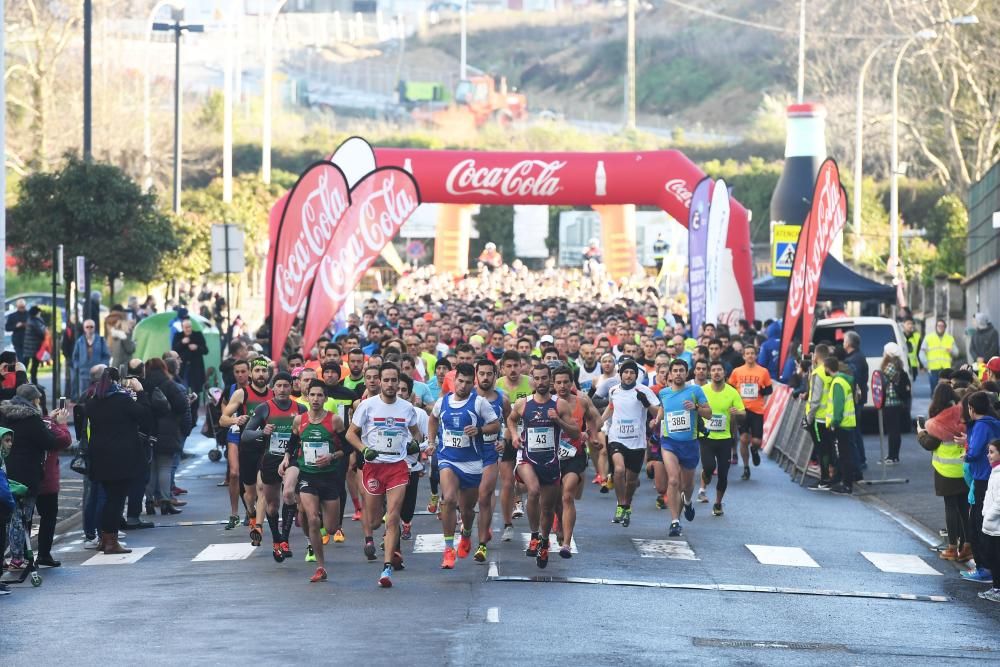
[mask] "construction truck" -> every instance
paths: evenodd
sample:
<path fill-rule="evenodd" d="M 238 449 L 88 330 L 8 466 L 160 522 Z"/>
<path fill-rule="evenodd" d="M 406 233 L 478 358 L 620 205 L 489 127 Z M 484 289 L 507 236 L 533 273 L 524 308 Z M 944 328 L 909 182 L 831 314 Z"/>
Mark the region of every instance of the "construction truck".
<path fill-rule="evenodd" d="M 458 82 L 453 98 L 448 100 L 442 85 L 416 82 L 411 83 L 401 82 L 399 86 L 400 94 L 400 103 L 412 109 L 411 115 L 418 122 L 426 125 L 456 129 L 477 129 L 491 122 L 505 125 L 525 119 L 527 115 L 527 101 L 524 95 L 508 89 L 506 77 L 495 78 L 487 74 L 478 74 Z"/>

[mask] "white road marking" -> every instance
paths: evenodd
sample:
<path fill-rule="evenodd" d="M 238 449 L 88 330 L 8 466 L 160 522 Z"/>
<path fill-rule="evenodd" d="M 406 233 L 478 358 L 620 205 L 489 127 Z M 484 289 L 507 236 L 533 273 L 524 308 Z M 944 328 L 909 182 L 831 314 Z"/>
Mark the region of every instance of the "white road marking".
<path fill-rule="evenodd" d="M 211 544 L 199 553 L 196 557 L 191 562 L 243 560 L 247 558 L 258 548 L 248 543 L 223 543 L 219 544 Z"/>
<path fill-rule="evenodd" d="M 141 548 L 133 548 L 131 553 L 110 555 L 101 553 L 94 556 L 81 565 L 110 565 L 131 564 L 135 563 L 152 551 L 156 547 L 143 547 Z"/>
<path fill-rule="evenodd" d="M 882 572 L 921 575 L 942 576 L 940 572 L 931 567 L 928 563 L 918 556 L 914 555 L 870 552 L 859 552 Z"/>
<path fill-rule="evenodd" d="M 444 538 L 442 534 L 438 533 L 436 534 L 419 534 L 415 536 L 413 544 L 413 553 L 443 553 L 445 546 Z"/>
<path fill-rule="evenodd" d="M 556 533 L 550 533 L 550 552 L 559 549 Z M 529 545 L 531 537 L 531 533 L 521 533 L 522 538 L 523 548 L 526 550 Z M 570 549 L 571 553 L 576 554 L 578 553 L 575 537 L 571 538 Z"/>
<path fill-rule="evenodd" d="M 646 558 L 664 558 L 684 560 L 699 560 L 687 542 L 675 540 L 654 540 L 633 538 L 632 542 L 641 557 Z"/>
<path fill-rule="evenodd" d="M 488 576 L 489 578 L 493 578 L 499 576 L 498 566 L 496 562 L 494 561 L 489 563 Z"/>
<path fill-rule="evenodd" d="M 486 621 L 490 623 L 499 623 L 499 607 L 491 607 L 487 610 Z"/>
<path fill-rule="evenodd" d="M 798 547 L 788 547 L 761 545 L 753 545 L 747 544 L 746 547 L 753 553 L 760 563 L 767 565 L 774 565 L 796 567 L 820 567 L 804 550 Z"/>

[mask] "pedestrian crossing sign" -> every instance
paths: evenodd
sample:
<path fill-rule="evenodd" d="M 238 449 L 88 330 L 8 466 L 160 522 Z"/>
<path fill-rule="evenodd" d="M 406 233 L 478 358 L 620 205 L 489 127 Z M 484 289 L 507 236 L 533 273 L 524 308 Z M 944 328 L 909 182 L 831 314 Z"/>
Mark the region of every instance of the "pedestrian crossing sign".
<path fill-rule="evenodd" d="M 802 227 L 794 225 L 775 225 L 773 230 L 772 247 L 772 276 L 787 277 L 791 274 L 799 233 Z"/>

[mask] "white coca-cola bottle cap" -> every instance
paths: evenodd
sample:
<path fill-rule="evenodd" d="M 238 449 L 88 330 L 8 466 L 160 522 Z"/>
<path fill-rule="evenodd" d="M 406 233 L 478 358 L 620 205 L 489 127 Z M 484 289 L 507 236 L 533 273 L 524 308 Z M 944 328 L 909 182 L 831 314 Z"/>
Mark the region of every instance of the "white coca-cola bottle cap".
<path fill-rule="evenodd" d="M 785 158 L 804 156 L 818 157 L 822 161 L 827 155 L 825 137 L 825 125 L 826 111 L 824 105 L 813 103 L 792 104 L 787 109 L 787 129 L 785 153 Z"/>

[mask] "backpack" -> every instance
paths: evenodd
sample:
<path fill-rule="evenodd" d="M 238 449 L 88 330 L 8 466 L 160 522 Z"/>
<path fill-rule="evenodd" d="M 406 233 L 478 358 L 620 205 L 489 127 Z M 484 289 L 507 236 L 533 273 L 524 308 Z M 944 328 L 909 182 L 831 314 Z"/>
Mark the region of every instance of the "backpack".
<path fill-rule="evenodd" d="M 899 368 L 896 384 L 896 391 L 899 398 L 904 401 L 910 400 L 912 396 L 912 387 L 909 375 L 901 368 Z"/>

